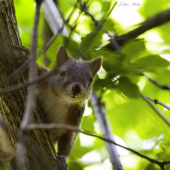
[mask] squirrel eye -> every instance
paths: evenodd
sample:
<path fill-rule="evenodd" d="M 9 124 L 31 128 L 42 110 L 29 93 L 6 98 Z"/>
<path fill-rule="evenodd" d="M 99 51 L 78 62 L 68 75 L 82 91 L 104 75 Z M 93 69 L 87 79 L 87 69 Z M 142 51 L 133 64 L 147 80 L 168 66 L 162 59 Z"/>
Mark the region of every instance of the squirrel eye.
<path fill-rule="evenodd" d="M 64 76 L 65 74 L 65 69 L 60 72 L 60 76 Z"/>
<path fill-rule="evenodd" d="M 93 81 L 93 77 L 91 75 L 90 79 L 90 83 L 94 82 Z"/>

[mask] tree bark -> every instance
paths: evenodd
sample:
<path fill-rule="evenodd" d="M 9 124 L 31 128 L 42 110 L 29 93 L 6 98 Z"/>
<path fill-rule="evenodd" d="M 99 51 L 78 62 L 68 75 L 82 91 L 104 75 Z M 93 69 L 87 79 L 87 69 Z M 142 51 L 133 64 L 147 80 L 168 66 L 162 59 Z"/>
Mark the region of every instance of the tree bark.
<path fill-rule="evenodd" d="M 13 45 L 21 46 L 22 44 L 20 39 L 19 34 L 13 1 L 14 0 L 5 0 L 0 2 L 0 80 L 3 81 L 21 65 L 28 59 L 24 56 L 22 52 L 16 51 L 13 47 Z M 45 169 L 42 162 L 39 161 L 43 159 L 47 162 L 51 169 L 57 169 L 57 155 L 53 146 L 50 140 L 47 132 L 42 130 L 38 130 L 29 132 L 29 140 L 32 148 L 27 150 L 27 166 L 26 164 L 28 170 L 32 170 Z M 19 90 L 9 93 L 5 93 L 0 95 L 0 112 L 4 119 L 7 123 L 10 128 L 11 129 L 17 132 L 20 126 L 20 123 L 22 119 L 25 108 L 26 95 L 27 91 L 26 89 L 21 89 L 23 90 Z M 19 83 L 24 83 L 27 79 L 28 75 L 28 71 L 25 71 L 18 76 L 12 79 L 12 81 L 7 81 L 0 83 L 0 88 L 2 88 L 18 84 Z M 42 116 L 41 110 L 36 99 L 34 111 L 34 122 L 39 123 L 44 123 Z M 17 137 L 13 133 L 9 132 L 9 136 L 11 141 L 14 148 L 16 148 L 17 144 Z M 37 157 L 33 150 L 40 156 Z"/>

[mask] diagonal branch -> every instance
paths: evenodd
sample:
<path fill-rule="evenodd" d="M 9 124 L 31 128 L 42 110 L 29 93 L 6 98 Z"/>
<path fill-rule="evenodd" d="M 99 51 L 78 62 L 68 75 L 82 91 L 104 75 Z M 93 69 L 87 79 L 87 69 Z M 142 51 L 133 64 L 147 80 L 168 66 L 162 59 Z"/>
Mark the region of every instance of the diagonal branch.
<path fill-rule="evenodd" d="M 10 87 L 8 88 L 4 88 L 0 90 L 0 94 L 6 93 L 14 91 L 25 88 L 26 87 L 34 84 L 41 80 L 42 80 L 52 75 L 53 74 L 58 72 L 57 66 L 54 70 L 47 72 L 46 72 L 30 81 L 29 80 L 22 84 L 18 84 Z"/>
<path fill-rule="evenodd" d="M 163 121 L 170 127 L 170 123 L 157 109 L 157 108 L 152 105 L 145 97 L 141 92 L 140 95 L 148 105 L 152 108 Z"/>
<path fill-rule="evenodd" d="M 34 26 L 33 30 L 32 37 L 31 47 L 30 54 L 32 58 L 32 63 L 29 67 L 29 72 L 30 70 L 29 77 L 29 81 L 33 81 L 37 74 L 37 66 L 36 62 L 37 52 L 37 38 L 38 28 L 40 13 L 40 7 L 42 2 L 37 0 L 36 3 L 36 11 L 35 15 Z M 28 87 L 27 98 L 27 100 L 26 107 L 23 119 L 21 123 L 21 128 L 23 129 L 30 123 L 31 119 L 31 114 L 33 110 L 34 101 L 34 97 L 35 85 L 33 84 Z"/>
<path fill-rule="evenodd" d="M 149 82 L 150 81 L 155 85 L 161 88 L 162 89 L 166 90 L 170 90 L 170 86 L 166 85 L 163 85 L 150 78 L 150 77 L 143 73 L 142 75 L 148 78 Z"/>
<path fill-rule="evenodd" d="M 137 37 L 147 31 L 151 29 L 159 26 L 165 23 L 170 21 L 170 9 L 169 9 L 165 11 L 164 11 L 153 16 L 149 18 L 145 21 L 142 23 L 141 23 L 139 27 L 125 34 L 118 36 L 115 37 L 115 39 L 120 46 L 121 46 L 127 42 Z M 115 48 L 112 43 L 110 43 L 104 47 L 108 48 L 112 50 L 115 50 Z"/>
<path fill-rule="evenodd" d="M 93 16 L 93 15 L 90 14 L 87 6 L 85 3 L 83 5 L 80 0 L 79 0 L 81 7 L 82 8 L 78 8 L 82 11 L 80 12 L 83 12 L 90 17 L 95 24 L 98 28 L 102 28 L 105 33 L 110 37 L 110 41 L 112 45 L 114 48 L 115 49 L 120 53 L 121 51 L 121 47 L 120 45 L 115 38 L 110 36 L 109 32 L 107 30 L 104 26 L 103 24 L 106 19 L 111 12 L 114 8 L 116 6 L 117 2 L 114 3 L 111 9 L 108 14 L 102 21 L 102 22 L 97 21 Z"/>
<path fill-rule="evenodd" d="M 148 96 L 147 97 L 148 99 L 152 101 L 156 104 L 157 104 L 161 105 L 169 110 L 170 110 L 170 107 L 169 107 L 163 103 L 157 100 L 158 99 L 153 99 Z"/>
<path fill-rule="evenodd" d="M 26 166 L 25 151 L 26 144 L 25 140 L 25 136 L 24 131 L 26 126 L 31 122 L 32 118 L 32 111 L 33 113 L 35 95 L 34 94 L 35 88 L 35 84 L 32 84 L 32 85 L 28 87 L 27 95 L 25 112 L 21 123 L 21 129 L 19 133 L 19 140 L 17 152 L 18 157 L 19 161 L 18 162 L 18 166 L 20 170 L 26 170 Z M 28 80 L 31 81 L 33 81 L 37 74 L 37 66 L 36 62 L 37 52 L 37 38 L 38 28 L 40 13 L 40 9 L 42 1 L 41 0 L 37 0 L 36 3 L 36 10 L 34 24 L 32 36 L 31 48 L 30 52 L 30 56 L 32 60 L 32 64 L 29 65 L 29 76 Z"/>
<path fill-rule="evenodd" d="M 109 125 L 109 120 L 106 119 L 106 114 L 103 106 L 102 106 L 100 98 L 94 93 L 93 92 L 90 100 L 92 105 L 97 119 L 100 125 L 104 138 L 110 139 L 110 140 L 114 141 L 113 135 L 111 131 L 111 127 Z M 120 161 L 119 156 L 119 155 L 115 146 L 107 142 L 105 142 L 105 144 L 109 153 L 112 164 L 114 170 L 123 170 L 123 168 Z"/>

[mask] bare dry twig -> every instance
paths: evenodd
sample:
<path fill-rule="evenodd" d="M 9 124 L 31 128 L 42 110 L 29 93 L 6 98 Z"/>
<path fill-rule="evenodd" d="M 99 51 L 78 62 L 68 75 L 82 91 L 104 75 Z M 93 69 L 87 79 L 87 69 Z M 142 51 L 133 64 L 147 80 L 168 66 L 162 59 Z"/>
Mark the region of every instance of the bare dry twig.
<path fill-rule="evenodd" d="M 99 26 L 99 28 L 102 28 L 105 33 L 110 37 L 110 41 L 112 45 L 113 47 L 114 45 L 114 49 L 116 49 L 120 54 L 121 50 L 121 47 L 115 38 L 110 36 L 109 32 L 107 30 L 104 26 L 103 23 L 105 20 L 104 20 L 101 22 L 100 22 L 94 19 L 96 18 L 92 17 L 94 16 L 90 14 L 87 6 L 86 3 L 84 3 L 82 4 L 80 0 L 79 1 L 79 2 L 81 6 L 80 10 L 90 17 L 91 17 L 92 21 L 95 21 L 93 22 L 97 25 L 95 26 Z M 107 16 L 108 18 L 108 16 L 114 8 L 116 6 L 117 2 L 115 2 L 112 7 Z"/>
<path fill-rule="evenodd" d="M 147 101 L 147 103 L 157 114 L 170 128 L 170 123 L 157 109 L 157 108 L 152 105 L 145 97 L 141 92 L 140 95 L 145 101 L 146 103 Z"/>
<path fill-rule="evenodd" d="M 47 72 L 46 72 L 30 81 L 29 80 L 24 83 L 15 85 L 11 87 L 7 88 L 4 88 L 0 90 L 0 94 L 6 93 L 14 91 L 25 88 L 26 87 L 36 83 L 39 81 L 40 81 L 52 75 L 53 74 L 58 72 L 57 66 L 54 70 Z"/>
<path fill-rule="evenodd" d="M 161 105 L 169 110 L 170 110 L 170 107 L 169 107 L 163 103 L 157 100 L 158 99 L 153 99 L 148 96 L 147 97 L 148 99 L 152 101 L 156 104 L 157 104 Z"/>
<path fill-rule="evenodd" d="M 148 78 L 148 80 L 152 82 L 152 83 L 158 87 L 160 87 L 162 89 L 166 90 L 170 90 L 170 86 L 166 85 L 163 85 L 157 82 L 145 74 L 143 73 L 142 75 Z"/>
<path fill-rule="evenodd" d="M 27 125 L 31 122 L 32 118 L 32 114 L 34 106 L 34 98 L 35 84 L 32 84 L 32 85 L 28 87 L 25 112 L 21 123 L 21 128 L 19 132 L 19 139 L 17 151 L 18 159 L 19 159 L 18 164 L 18 168 L 21 170 L 26 170 L 25 150 L 26 146 L 25 137 L 24 131 Z M 31 81 L 33 81 L 37 74 L 37 66 L 36 62 L 37 52 L 37 38 L 38 28 L 40 13 L 40 9 L 42 2 L 42 0 L 36 0 L 36 10 L 34 24 L 32 35 L 32 40 L 31 45 L 30 56 L 33 64 L 29 65 L 29 76 L 28 80 Z"/>

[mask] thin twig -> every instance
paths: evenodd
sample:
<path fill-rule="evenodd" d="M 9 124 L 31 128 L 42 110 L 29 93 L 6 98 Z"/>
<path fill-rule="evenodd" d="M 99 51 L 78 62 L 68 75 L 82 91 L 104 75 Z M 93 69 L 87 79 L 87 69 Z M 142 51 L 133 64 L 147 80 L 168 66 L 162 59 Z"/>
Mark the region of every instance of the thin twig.
<path fill-rule="evenodd" d="M 26 61 L 18 68 L 5 79 L 6 80 L 1 80 L 0 85 L 1 83 L 1 85 L 6 83 L 7 82 L 11 81 L 13 79 L 18 75 L 28 68 L 29 65 L 33 62 L 31 58 L 27 58 L 29 59 Z M 58 36 L 62 31 L 64 27 L 64 25 L 63 25 L 56 35 L 51 38 L 48 42 L 48 43 L 45 44 L 40 51 L 39 50 L 38 56 L 42 54 L 47 51 L 52 44 L 56 39 Z M 0 92 L 1 95 L 1 90 L 2 90 L 2 93 L 10 92 L 12 91 L 10 90 L 13 89 L 15 90 L 11 90 L 13 91 L 26 87 L 29 85 L 31 85 L 32 83 L 30 84 L 29 81 L 23 84 L 18 84 L 9 88 L 7 88 L 1 89 Z M 23 51 L 25 47 L 14 46 L 15 48 L 15 50 L 21 50 Z M 44 79 L 45 77 L 43 78 L 41 79 L 41 78 L 37 80 L 35 78 L 35 82 L 36 82 L 40 80 Z M 31 55 L 27 52 L 26 55 L 27 57 Z M 25 84 L 29 83 L 28 84 L 28 85 Z M 34 81 L 33 82 L 34 84 Z M 4 92 L 3 91 L 4 89 Z"/>
<path fill-rule="evenodd" d="M 68 39 L 70 38 L 74 30 L 75 30 L 77 25 L 76 25 L 80 16 L 82 12 L 80 10 L 79 13 L 78 18 L 77 16 L 75 23 L 74 21 L 74 25 L 75 26 L 71 27 L 71 30 L 69 34 Z M 65 42 L 68 43 L 68 41 Z"/>
<path fill-rule="evenodd" d="M 106 20 L 112 12 L 116 5 L 117 5 L 117 1 L 115 1 L 112 6 L 108 12 L 103 18 L 102 20 Z M 87 4 L 87 3 L 86 2 L 86 4 Z"/>
<path fill-rule="evenodd" d="M 8 88 L 4 88 L 0 90 L 0 94 L 6 93 L 14 91 L 25 88 L 26 87 L 36 83 L 50 76 L 55 73 L 57 74 L 58 73 L 58 69 L 57 66 L 54 70 L 47 72 L 46 72 L 39 76 L 35 78 L 31 81 L 29 81 L 29 80 L 24 83 L 18 84 Z"/>
<path fill-rule="evenodd" d="M 162 89 L 166 90 L 170 90 L 170 86 L 166 85 L 163 85 L 150 78 L 150 77 L 143 73 L 142 75 L 148 78 L 149 82 L 150 81 L 155 85 L 161 88 Z"/>
<path fill-rule="evenodd" d="M 1 80 L 0 84 L 3 85 L 6 83 L 8 83 L 14 79 L 15 77 L 21 73 L 26 69 L 27 69 L 28 66 L 31 60 L 31 58 L 29 58 L 30 54 L 29 50 L 26 48 L 22 46 L 22 47 L 14 45 L 13 46 L 15 50 L 24 51 L 25 53 L 26 58 L 27 60 L 19 67 L 15 70 L 6 78 Z"/>
<path fill-rule="evenodd" d="M 32 114 L 34 106 L 34 98 L 35 84 L 32 84 L 32 85 L 28 87 L 26 102 L 26 106 L 23 118 L 21 124 L 21 129 L 19 133 L 19 142 L 17 151 L 18 159 L 18 166 L 20 170 L 26 170 L 26 166 L 25 151 L 26 144 L 25 140 L 25 136 L 24 131 L 26 126 L 31 122 L 32 118 Z M 29 66 L 29 76 L 28 80 L 31 81 L 33 81 L 37 74 L 37 66 L 36 62 L 37 52 L 37 39 L 38 27 L 40 15 L 40 9 L 42 1 L 41 0 L 37 0 L 36 3 L 36 10 L 34 24 L 32 35 L 32 40 L 31 45 L 30 56 L 32 60 L 32 64 L 30 65 Z"/>
<path fill-rule="evenodd" d="M 68 17 L 65 21 L 66 23 L 70 23 L 69 22 L 71 19 L 76 9 L 76 6 L 74 6 Z M 77 1 L 77 3 L 78 3 L 78 2 Z"/>
<path fill-rule="evenodd" d="M 152 101 L 156 104 L 157 104 L 161 105 L 169 110 L 170 110 L 170 107 L 169 107 L 163 103 L 157 100 L 158 99 L 153 99 L 148 96 L 147 97 L 148 99 Z"/>
<path fill-rule="evenodd" d="M 161 162 L 148 157 L 132 149 L 121 145 L 109 139 L 93 134 L 79 129 L 78 127 L 70 125 L 64 124 L 55 124 L 51 123 L 53 124 L 31 124 L 26 127 L 27 130 L 31 130 L 42 129 L 46 130 L 55 129 L 65 129 L 74 131 L 83 133 L 84 134 L 90 136 L 92 136 L 107 142 L 112 143 L 131 152 L 139 156 L 140 157 L 145 159 L 160 166 L 160 167 L 162 166 L 166 166 L 164 165 L 170 164 L 170 161 L 165 161 Z"/>
<path fill-rule="evenodd" d="M 156 107 L 153 106 L 145 97 L 141 92 L 140 95 L 145 101 L 157 114 L 170 128 L 170 122 L 158 111 Z"/>
<path fill-rule="evenodd" d="M 95 26 L 99 26 L 99 28 L 102 28 L 105 33 L 110 37 L 110 40 L 115 49 L 120 53 L 121 51 L 121 47 L 114 37 L 111 37 L 107 30 L 104 26 L 103 23 L 106 19 L 101 22 L 100 22 L 94 19 L 96 18 L 92 17 L 94 16 L 89 13 L 87 5 L 84 3 L 83 6 L 80 0 L 79 0 L 81 7 L 80 9 L 79 7 L 80 10 L 90 17 L 91 17 L 92 21 L 97 25 Z M 117 3 L 116 1 L 111 9 L 112 10 L 113 10 Z M 110 11 L 109 13 L 111 13 Z"/>

